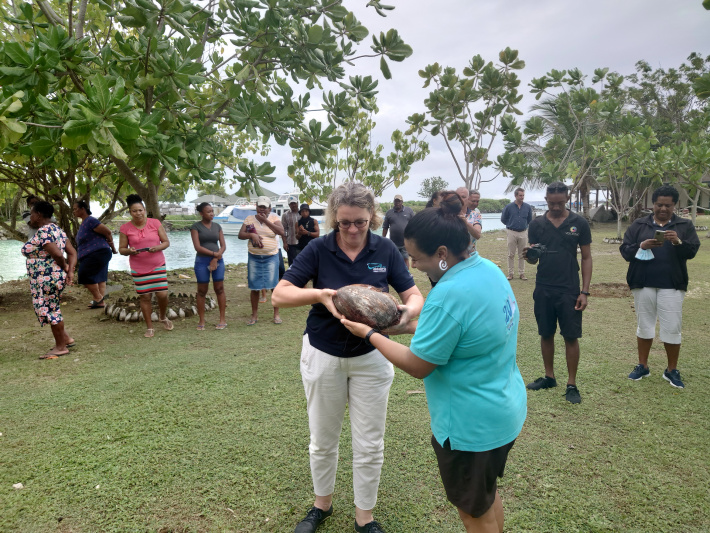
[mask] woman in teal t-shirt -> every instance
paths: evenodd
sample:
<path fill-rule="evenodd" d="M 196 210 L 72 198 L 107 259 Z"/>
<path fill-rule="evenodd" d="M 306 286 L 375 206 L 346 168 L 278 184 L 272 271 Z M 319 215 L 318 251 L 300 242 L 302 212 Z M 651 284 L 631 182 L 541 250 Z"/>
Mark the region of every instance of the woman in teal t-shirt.
<path fill-rule="evenodd" d="M 503 530 L 503 506 L 497 491 L 497 478 L 502 477 L 508 454 L 522 428 L 527 412 L 525 386 L 516 363 L 517 336 L 519 313 L 515 297 L 505 276 L 497 266 L 476 254 L 471 256 L 468 251 L 469 239 L 465 221 L 458 216 L 463 204 L 456 192 L 443 192 L 440 207 L 424 210 L 412 219 L 405 230 L 405 245 L 415 268 L 424 272 L 437 284 L 429 293 L 418 322 L 410 322 L 410 330 L 414 335 L 409 348 L 391 340 L 368 326 L 343 319 L 342 323 L 353 333 L 366 339 L 396 366 L 415 377 L 424 379 L 431 419 L 432 441 L 447 497 L 457 508 L 467 532 L 497 532 Z"/>

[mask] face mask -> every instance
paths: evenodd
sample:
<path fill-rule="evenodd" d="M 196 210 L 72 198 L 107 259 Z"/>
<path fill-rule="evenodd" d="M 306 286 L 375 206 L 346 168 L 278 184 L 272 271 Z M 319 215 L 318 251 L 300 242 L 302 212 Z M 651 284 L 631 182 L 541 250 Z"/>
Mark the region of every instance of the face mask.
<path fill-rule="evenodd" d="M 654 259 L 654 255 L 651 249 L 643 249 L 639 247 L 639 248 L 635 256 L 636 259 L 646 261 Z"/>

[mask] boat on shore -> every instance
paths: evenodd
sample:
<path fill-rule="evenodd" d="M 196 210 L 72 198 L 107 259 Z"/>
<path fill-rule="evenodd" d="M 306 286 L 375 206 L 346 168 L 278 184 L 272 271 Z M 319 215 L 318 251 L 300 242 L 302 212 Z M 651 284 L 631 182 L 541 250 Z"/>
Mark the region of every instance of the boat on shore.
<path fill-rule="evenodd" d="M 245 199 L 243 203 L 235 204 L 227 206 L 224 210 L 214 217 L 214 221 L 220 224 L 225 235 L 238 235 L 240 229 L 245 219 L 250 215 L 256 215 L 256 204 Z M 272 203 L 272 213 L 276 214 L 279 218 L 290 209 L 288 204 L 290 196 L 298 198 L 298 192 L 291 192 L 270 198 Z M 311 216 L 317 220 L 319 224 L 323 222 L 325 211 L 325 206 L 315 203 L 311 204 Z"/>

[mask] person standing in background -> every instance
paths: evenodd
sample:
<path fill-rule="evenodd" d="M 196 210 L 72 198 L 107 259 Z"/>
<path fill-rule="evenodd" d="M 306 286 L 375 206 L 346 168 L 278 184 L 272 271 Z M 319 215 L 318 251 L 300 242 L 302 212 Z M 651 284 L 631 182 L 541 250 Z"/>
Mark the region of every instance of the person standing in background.
<path fill-rule="evenodd" d="M 552 388 L 557 386 L 554 370 L 555 335 L 558 323 L 560 332 L 564 339 L 568 376 L 565 399 L 575 405 L 582 401 L 576 382 L 576 378 L 580 356 L 579 339 L 582 335 L 582 315 L 587 306 L 592 273 L 591 234 L 588 222 L 581 216 L 567 209 L 569 198 L 569 189 L 563 182 L 554 182 L 548 186 L 545 198 L 548 205 L 545 215 L 536 218 L 530 225 L 529 238 L 530 246 L 523 247 L 523 257 L 531 264 L 539 263 L 536 275 L 536 285 L 533 295 L 535 316 L 541 341 L 541 349 L 545 375 L 528 384 L 527 388 L 534 391 Z M 581 255 L 581 269 L 582 287 L 580 291 L 580 265 L 577 257 L 579 248 Z M 545 245 L 545 253 L 538 247 L 531 251 L 535 244 Z"/>
<path fill-rule="evenodd" d="M 505 206 L 501 216 L 501 222 L 506 225 L 508 256 L 508 280 L 512 280 L 514 276 L 514 264 L 516 252 L 518 255 L 518 272 L 521 280 L 527 280 L 525 273 L 525 261 L 523 255 L 523 250 L 527 244 L 528 240 L 528 228 L 533 218 L 533 211 L 531 206 L 524 202 L 525 190 L 519 187 L 514 191 L 515 201 Z"/>
<path fill-rule="evenodd" d="M 288 263 L 290 268 L 299 250 L 298 244 L 299 240 L 298 231 L 298 223 L 300 216 L 298 208 L 298 199 L 294 196 L 289 196 L 288 200 L 289 210 L 282 215 L 281 221 L 285 234 L 283 240 L 283 247 L 287 254 Z"/>
<path fill-rule="evenodd" d="M 382 237 L 386 238 L 389 230 L 391 227 L 390 238 L 397 247 L 408 269 L 409 269 L 409 256 L 404 245 L 404 230 L 409 222 L 414 216 L 413 210 L 403 204 L 403 197 L 400 195 L 395 195 L 393 208 L 387 211 L 384 220 Z"/>
<path fill-rule="evenodd" d="M 473 251 L 476 251 L 476 243 L 482 234 L 482 216 L 478 207 L 480 200 L 480 192 L 473 188 L 469 193 L 466 217 L 466 223 L 477 230 L 478 236 L 474 240 L 474 246 Z"/>
<path fill-rule="evenodd" d="M 458 187 L 455 192 L 461 199 L 463 204 L 461 212 L 459 216 L 465 220 L 470 239 L 469 252 L 474 254 L 476 251 L 476 243 L 478 239 L 480 239 L 482 232 L 482 228 L 480 221 L 474 224 L 475 221 L 473 217 L 470 217 L 471 210 L 469 207 L 469 201 L 470 191 L 465 187 Z"/>
<path fill-rule="evenodd" d="M 310 216 L 310 209 L 309 204 L 305 203 L 300 206 L 299 212 L 301 217 L 298 221 L 298 225 L 297 230 L 298 238 L 297 253 L 299 253 L 307 246 L 310 241 L 320 236 L 320 231 L 318 221 Z"/>

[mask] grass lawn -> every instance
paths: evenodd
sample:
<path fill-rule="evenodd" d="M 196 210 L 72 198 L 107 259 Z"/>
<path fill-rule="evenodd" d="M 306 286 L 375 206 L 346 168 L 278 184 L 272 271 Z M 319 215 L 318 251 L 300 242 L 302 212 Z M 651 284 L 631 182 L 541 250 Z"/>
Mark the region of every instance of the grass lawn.
<path fill-rule="evenodd" d="M 290 532 L 312 502 L 305 401 L 298 367 L 301 338 L 307 312 L 305 308 L 282 310 L 283 325 L 270 323 L 271 308 L 262 303 L 258 325 L 245 326 L 250 307 L 244 267 L 233 266 L 227 275 L 229 328 L 216 332 L 217 311 L 208 312 L 207 331 L 195 331 L 196 317 L 176 321 L 174 332 L 157 329 L 155 339 L 143 339 L 144 325 L 103 321 L 101 311 L 84 309 L 90 298 L 82 288 L 69 288 L 63 308 L 67 328 L 78 341 L 69 356 L 42 362 L 37 357 L 52 345 L 50 328 L 40 328 L 31 309 L 28 289 L 16 292 L 26 281 L 0 286 L 0 321 L 3 331 L 0 361 L 0 531 L 44 532 L 185 531 Z M 602 237 L 615 235 L 615 224 L 593 228 L 594 271 L 589 308 L 585 313 L 578 382 L 583 401 L 575 407 L 563 400 L 564 387 L 528 394 L 528 419 L 511 455 L 500 486 L 508 532 L 710 532 L 709 450 L 710 406 L 710 367 L 707 362 L 710 283 L 710 243 L 701 232 L 701 251 L 689 264 L 691 284 L 684 305 L 683 344 L 679 366 L 687 389 L 675 390 L 661 376 L 666 361 L 662 345 L 655 343 L 650 358 L 651 377 L 635 383 L 626 378 L 636 362 L 634 302 L 624 286 L 626 267 L 616 245 L 602 244 Z M 462 532 L 455 509 L 446 500 L 430 444 L 429 418 L 422 382 L 398 371 L 390 395 L 384 468 L 375 515 L 389 533 Z M 529 281 L 512 281 L 521 311 L 518 363 L 526 383 L 543 373 L 532 303 L 535 267 L 528 266 Z M 349 423 L 345 420 L 333 515 L 318 532 L 351 532 L 354 518 Z M 486 233 L 478 248 L 482 255 L 505 265 L 504 232 Z M 193 283 L 170 276 L 174 292 L 194 291 Z M 557 378 L 564 384 L 566 377 L 564 358 L 558 355 Z M 430 284 L 419 271 L 414 276 L 424 293 Z M 699 224 L 708 225 L 709 217 L 699 217 Z"/>

